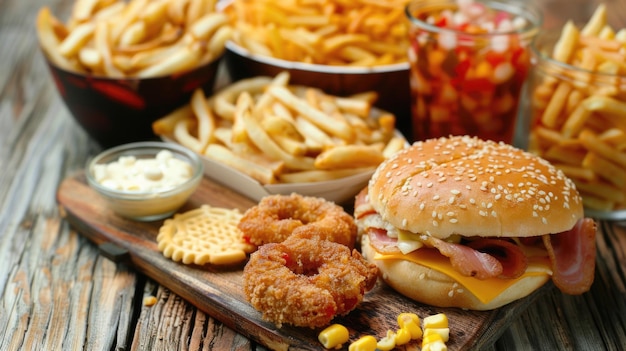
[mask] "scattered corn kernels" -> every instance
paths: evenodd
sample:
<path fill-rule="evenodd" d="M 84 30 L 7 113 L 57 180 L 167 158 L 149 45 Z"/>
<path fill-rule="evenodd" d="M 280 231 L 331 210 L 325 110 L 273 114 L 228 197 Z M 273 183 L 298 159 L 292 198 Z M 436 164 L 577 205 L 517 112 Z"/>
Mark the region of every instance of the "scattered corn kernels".
<path fill-rule="evenodd" d="M 349 349 L 349 351 L 375 351 L 377 346 L 377 341 L 375 337 L 370 335 L 367 335 L 362 337 L 350 344 Z"/>
<path fill-rule="evenodd" d="M 338 324 L 334 324 L 319 332 L 318 339 L 323 346 L 328 349 L 337 348 L 341 347 L 342 344 L 346 343 L 349 339 L 349 334 L 348 330 L 345 326 Z"/>
<path fill-rule="evenodd" d="M 388 330 L 386 336 L 381 339 L 377 342 L 377 349 L 381 351 L 388 351 L 393 349 L 396 345 L 396 333 L 391 330 Z"/>
<path fill-rule="evenodd" d="M 423 320 L 423 327 L 424 329 L 431 328 L 449 328 L 447 316 L 443 313 L 439 313 L 431 316 L 425 317 Z"/>

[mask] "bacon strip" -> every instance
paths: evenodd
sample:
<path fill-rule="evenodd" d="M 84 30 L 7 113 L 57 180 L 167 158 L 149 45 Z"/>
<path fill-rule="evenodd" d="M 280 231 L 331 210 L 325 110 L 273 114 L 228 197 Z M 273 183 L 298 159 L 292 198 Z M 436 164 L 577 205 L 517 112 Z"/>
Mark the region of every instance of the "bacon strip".
<path fill-rule="evenodd" d="M 362 217 L 367 215 L 377 213 L 373 207 L 370 203 L 368 199 L 368 188 L 366 187 L 360 191 L 355 198 L 354 213 L 354 217 L 358 219 L 362 218 Z"/>
<path fill-rule="evenodd" d="M 455 270 L 465 276 L 471 276 L 480 279 L 486 279 L 500 276 L 503 271 L 503 266 L 496 258 L 486 253 L 483 253 L 461 244 L 451 243 L 429 236 L 424 238 L 424 242 L 433 247 L 437 248 L 441 254 L 449 258 L 451 264 Z"/>
<path fill-rule="evenodd" d="M 386 230 L 379 228 L 371 227 L 367 229 L 368 236 L 370 241 L 370 245 L 374 247 L 376 251 L 385 254 L 399 254 L 403 253 L 398 249 L 397 239 L 389 237 Z"/>
<path fill-rule="evenodd" d="M 594 279 L 595 267 L 596 245 L 595 246 L 596 224 L 592 218 L 585 218 L 578 221 L 572 229 L 561 233 L 543 236 L 543 241 L 551 261 L 553 270 L 553 275 L 552 279 L 555 285 L 564 293 L 574 295 L 581 294 L 589 290 Z"/>
<path fill-rule="evenodd" d="M 508 241 L 500 239 L 481 238 L 470 242 L 466 245 L 478 251 L 489 254 L 494 257 L 499 261 L 503 268 L 502 272 L 499 276 L 499 278 L 506 279 L 518 278 L 525 272 L 528 266 L 528 259 L 520 247 Z"/>

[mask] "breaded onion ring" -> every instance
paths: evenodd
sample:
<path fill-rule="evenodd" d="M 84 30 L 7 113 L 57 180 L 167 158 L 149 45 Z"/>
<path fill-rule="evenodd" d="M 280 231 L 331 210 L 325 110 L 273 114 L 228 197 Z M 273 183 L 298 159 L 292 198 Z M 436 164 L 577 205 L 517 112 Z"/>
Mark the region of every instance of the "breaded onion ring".
<path fill-rule="evenodd" d="M 275 243 L 285 241 L 291 234 L 310 238 L 317 237 L 342 244 L 353 248 L 356 240 L 357 230 L 353 217 L 338 205 L 322 198 L 303 196 L 295 193 L 290 195 L 270 195 L 265 197 L 256 205 L 246 211 L 240 221 L 238 227 L 243 233 L 245 240 L 254 245 L 259 246 L 268 243 Z"/>
<path fill-rule="evenodd" d="M 376 265 L 368 263 L 356 249 L 350 249 L 344 245 L 325 240 L 305 238 L 294 236 L 281 243 L 272 243 L 263 245 L 254 253 L 244 268 L 243 278 L 245 295 L 254 308 L 262 312 L 264 319 L 275 323 L 279 328 L 284 324 L 314 328 L 328 325 L 335 316 L 346 314 L 355 308 L 363 299 L 365 292 L 372 289 L 376 282 L 378 270 Z"/>

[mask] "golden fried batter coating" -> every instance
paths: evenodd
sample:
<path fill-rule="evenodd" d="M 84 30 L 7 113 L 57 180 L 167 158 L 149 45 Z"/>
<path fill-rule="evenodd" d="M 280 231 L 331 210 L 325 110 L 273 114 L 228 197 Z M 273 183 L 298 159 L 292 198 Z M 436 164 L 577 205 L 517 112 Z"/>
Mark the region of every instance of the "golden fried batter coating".
<path fill-rule="evenodd" d="M 349 247 L 354 247 L 357 233 L 357 228 L 352 216 L 346 212 L 341 206 L 321 198 L 300 195 L 295 193 L 290 195 L 272 195 L 264 197 L 258 204 L 246 211 L 238 226 L 243 233 L 246 240 L 250 243 L 258 246 L 268 243 L 275 243 L 283 241 L 293 234 L 298 234 L 305 237 L 317 237 L 340 243 Z"/>
<path fill-rule="evenodd" d="M 345 315 L 356 307 L 363 299 L 365 292 L 372 289 L 376 282 L 378 271 L 376 266 L 367 262 L 358 251 L 341 244 L 317 238 L 306 238 L 299 236 L 293 236 L 282 242 L 262 245 L 251 257 L 244 269 L 244 292 L 250 303 L 263 314 L 263 319 L 274 322 L 279 328 L 284 324 L 314 328 L 325 326 L 337 315 Z"/>

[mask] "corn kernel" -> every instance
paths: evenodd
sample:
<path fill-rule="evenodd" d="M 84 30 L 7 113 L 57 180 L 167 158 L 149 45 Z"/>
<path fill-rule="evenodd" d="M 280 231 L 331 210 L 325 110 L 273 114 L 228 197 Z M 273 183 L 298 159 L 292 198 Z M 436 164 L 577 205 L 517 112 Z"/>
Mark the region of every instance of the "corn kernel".
<path fill-rule="evenodd" d="M 434 333 L 439 334 L 444 342 L 448 342 L 449 338 L 449 328 L 428 328 L 424 329 L 424 337 L 426 337 Z"/>
<path fill-rule="evenodd" d="M 423 327 L 424 329 L 429 328 L 449 328 L 447 316 L 443 313 L 438 314 L 426 317 L 423 320 Z"/>
<path fill-rule="evenodd" d="M 144 306 L 152 306 L 156 304 L 157 302 L 157 298 L 154 296 L 146 296 L 145 298 L 144 296 L 143 302 Z"/>
<path fill-rule="evenodd" d="M 446 344 L 440 341 L 438 341 L 422 346 L 422 351 L 447 351 L 447 347 Z"/>
<path fill-rule="evenodd" d="M 377 346 L 377 341 L 375 337 L 370 335 L 367 335 L 362 337 L 350 344 L 349 349 L 349 351 L 375 351 Z"/>
<path fill-rule="evenodd" d="M 409 320 L 404 320 L 401 325 L 401 329 L 405 329 L 405 330 L 409 331 L 410 335 L 413 340 L 421 338 L 423 333 L 421 327 L 420 329 L 419 323 L 417 323 L 412 319 L 407 319 Z"/>
<path fill-rule="evenodd" d="M 348 330 L 345 326 L 338 324 L 334 324 L 319 332 L 318 339 L 323 346 L 328 349 L 335 348 L 339 348 L 343 344 L 349 340 L 349 334 Z"/>
<path fill-rule="evenodd" d="M 388 330 L 386 336 L 381 339 L 377 342 L 377 349 L 381 351 L 388 351 L 393 349 L 396 345 L 396 334 L 392 330 Z"/>
<path fill-rule="evenodd" d="M 419 325 L 420 323 L 419 317 L 414 313 L 400 313 L 398 316 L 397 321 L 400 328 L 404 327 L 405 322 L 411 321 L 415 322 L 415 324 Z"/>
<path fill-rule="evenodd" d="M 401 328 L 396 332 L 396 336 L 395 339 L 396 345 L 403 345 L 408 343 L 411 339 L 411 334 L 409 330 L 402 328 Z"/>
<path fill-rule="evenodd" d="M 426 346 L 426 345 L 438 342 L 442 342 L 443 344 L 443 340 L 442 336 L 436 333 L 432 333 L 426 336 L 427 335 L 425 335 L 422 340 L 422 347 Z"/>

